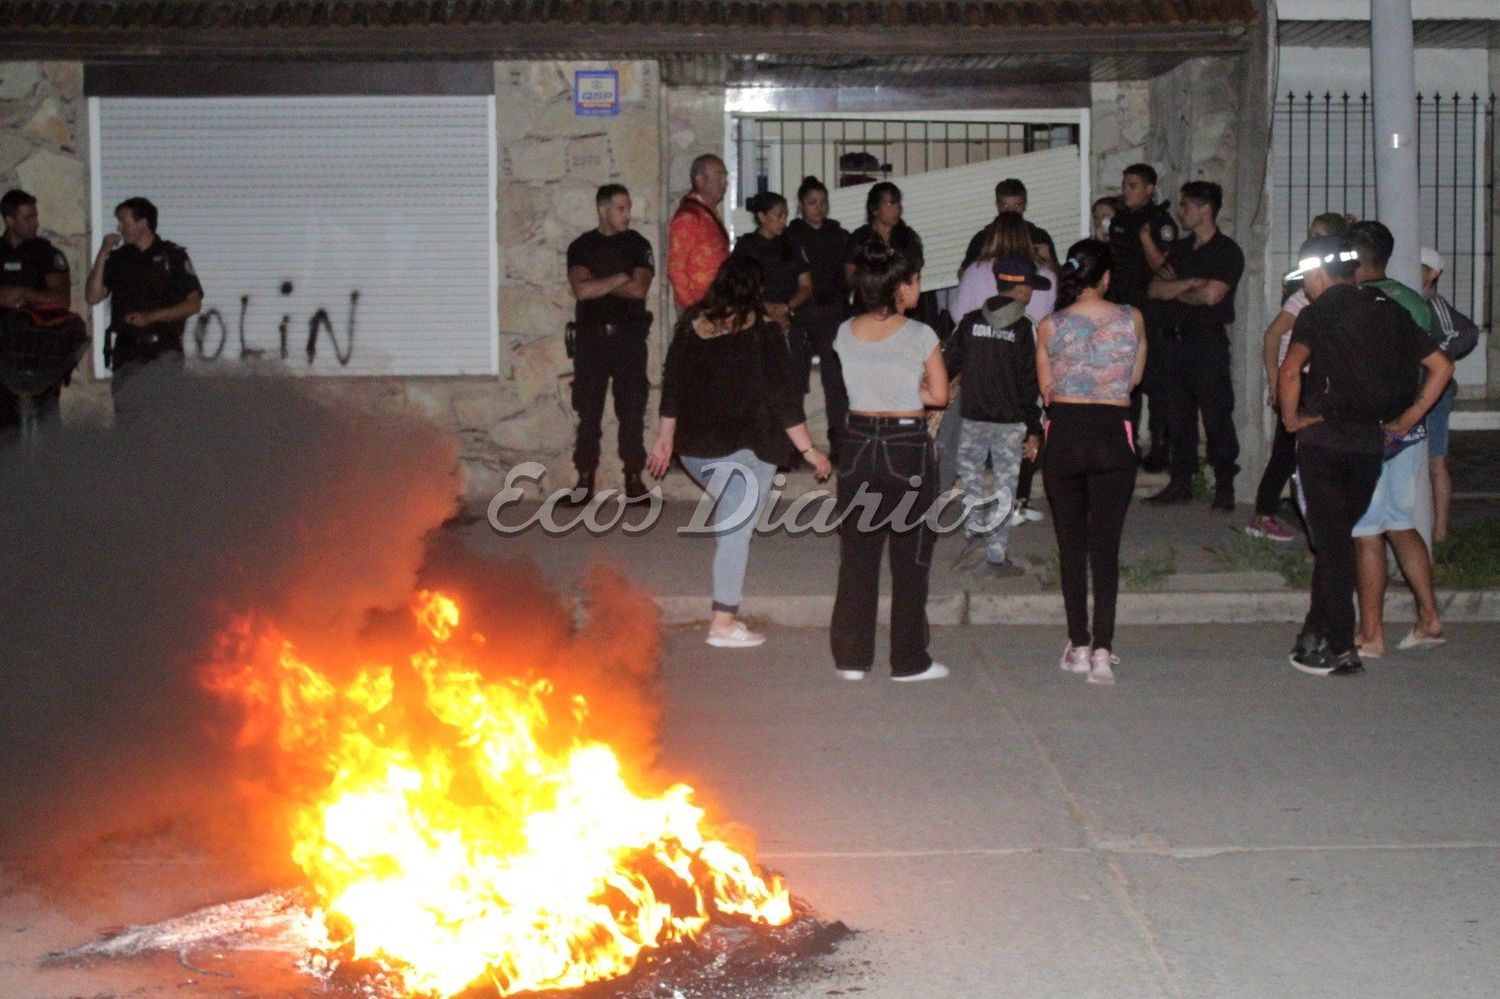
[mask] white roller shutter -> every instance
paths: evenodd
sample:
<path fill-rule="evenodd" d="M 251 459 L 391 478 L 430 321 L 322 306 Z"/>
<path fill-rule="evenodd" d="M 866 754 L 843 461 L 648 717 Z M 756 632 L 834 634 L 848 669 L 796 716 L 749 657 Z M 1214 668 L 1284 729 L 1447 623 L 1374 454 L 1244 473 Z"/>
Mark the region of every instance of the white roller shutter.
<path fill-rule="evenodd" d="M 466 375 L 498 372 L 498 356 L 493 97 L 418 97 L 200 98 L 93 98 L 94 245 L 114 227 L 113 207 L 130 196 L 143 195 L 158 205 L 162 237 L 187 247 L 205 290 L 204 305 L 222 315 L 223 327 L 211 322 L 200 350 L 194 343 L 195 321 L 188 321 L 189 363 L 236 364 L 242 356 L 239 333 L 242 297 L 248 296 L 244 346 L 266 358 L 280 357 L 282 319 L 289 316 L 285 367 L 291 372 L 342 375 Z M 326 311 L 333 331 L 320 330 L 309 362 L 309 324 L 320 309 Z M 107 321 L 107 305 L 96 314 L 97 330 Z M 359 293 L 351 330 L 351 295 Z"/>
<path fill-rule="evenodd" d="M 995 218 L 994 186 L 1008 176 L 1020 179 L 1028 189 L 1027 220 L 1050 231 L 1060 254 L 1079 236 L 1081 175 L 1079 147 L 1070 146 L 954 168 L 901 177 L 896 181 L 903 194 L 903 219 L 917 231 L 923 242 L 926 259 L 922 280 L 923 289 L 935 290 L 956 286 L 958 266 L 973 234 Z M 830 214 L 851 231 L 864 223 L 866 198 L 873 183 L 836 189 L 830 193 Z M 733 213 L 736 233 L 754 229 L 750 214 L 741 209 Z"/>

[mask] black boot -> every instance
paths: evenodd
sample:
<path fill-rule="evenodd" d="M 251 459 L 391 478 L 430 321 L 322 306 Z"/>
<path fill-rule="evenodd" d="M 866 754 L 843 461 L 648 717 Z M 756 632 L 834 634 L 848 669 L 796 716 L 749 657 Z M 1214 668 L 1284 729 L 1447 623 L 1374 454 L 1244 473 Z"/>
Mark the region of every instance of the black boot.
<path fill-rule="evenodd" d="M 1170 457 L 1166 446 L 1153 443 L 1148 452 L 1141 457 L 1140 464 L 1142 470 L 1151 473 L 1158 473 L 1168 469 L 1170 461 Z"/>
<path fill-rule="evenodd" d="M 583 506 L 590 502 L 594 496 L 595 482 L 595 470 L 585 470 L 579 469 L 577 484 L 563 502 L 568 505 L 575 506 Z"/>
<path fill-rule="evenodd" d="M 649 495 L 649 491 L 641 476 L 640 472 L 626 472 L 624 476 L 625 484 L 625 495 L 627 502 L 634 502 L 645 498 Z"/>
<path fill-rule="evenodd" d="M 1146 503 L 1157 506 L 1180 505 L 1190 503 L 1192 499 L 1192 484 L 1190 479 L 1180 478 L 1173 478 L 1166 487 L 1159 492 L 1145 499 Z"/>
<path fill-rule="evenodd" d="M 1233 512 L 1235 508 L 1235 495 L 1232 481 L 1216 484 L 1215 493 L 1211 505 L 1211 509 Z"/>

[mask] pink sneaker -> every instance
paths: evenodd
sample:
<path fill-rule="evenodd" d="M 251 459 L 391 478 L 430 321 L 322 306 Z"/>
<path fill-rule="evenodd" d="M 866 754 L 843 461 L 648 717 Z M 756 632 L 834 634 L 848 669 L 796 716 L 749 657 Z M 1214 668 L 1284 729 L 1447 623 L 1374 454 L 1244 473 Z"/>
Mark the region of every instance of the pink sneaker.
<path fill-rule="evenodd" d="M 1059 667 L 1065 672 L 1074 673 L 1088 673 L 1090 669 L 1090 649 L 1086 647 L 1075 647 L 1070 644 L 1065 647 L 1064 653 L 1059 663 Z"/>
<path fill-rule="evenodd" d="M 1255 515 L 1245 529 L 1246 533 L 1254 537 L 1264 538 L 1276 542 L 1288 542 L 1295 539 L 1294 534 L 1281 524 L 1274 515 Z"/>
<path fill-rule="evenodd" d="M 1111 685 L 1115 683 L 1115 677 L 1112 667 L 1120 664 L 1120 658 L 1112 654 L 1111 650 L 1102 648 L 1092 650 L 1087 679 L 1089 684 Z"/>

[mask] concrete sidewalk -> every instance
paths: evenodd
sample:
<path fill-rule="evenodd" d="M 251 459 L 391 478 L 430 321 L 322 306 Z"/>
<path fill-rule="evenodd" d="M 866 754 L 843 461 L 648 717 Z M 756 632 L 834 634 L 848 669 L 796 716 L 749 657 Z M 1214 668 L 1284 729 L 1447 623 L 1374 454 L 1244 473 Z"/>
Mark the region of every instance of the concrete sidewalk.
<path fill-rule="evenodd" d="M 1232 514 L 1210 510 L 1206 501 L 1162 509 L 1137 501 L 1129 510 L 1122 547 L 1121 623 L 1168 624 L 1300 621 L 1306 613 L 1308 560 L 1305 538 L 1279 544 L 1250 538 L 1243 532 L 1252 511 L 1243 506 Z M 519 534 L 500 534 L 489 524 L 484 506 L 476 506 L 446 528 L 453 539 L 490 556 L 533 558 L 556 585 L 569 589 L 594 559 L 613 563 L 655 597 L 668 623 L 705 621 L 710 611 L 713 538 L 678 534 L 693 519 L 697 497 L 667 500 L 655 525 L 639 534 L 627 529 L 647 517 L 644 505 L 629 506 L 619 527 L 594 535 L 581 527 L 559 537 L 534 526 Z M 1057 588 L 1056 540 L 1051 522 L 1045 521 L 1012 529 L 1010 558 L 1029 570 L 1024 577 L 1004 581 L 953 565 L 965 542 L 958 532 L 938 540 L 932 566 L 928 615 L 933 625 L 1042 624 L 1062 621 L 1062 603 Z M 838 569 L 838 537 L 773 531 L 758 535 L 752 543 L 742 608 L 745 616 L 760 622 L 795 627 L 826 626 L 831 613 Z M 1443 617 L 1453 621 L 1500 620 L 1500 592 L 1466 591 L 1439 594 Z M 1415 621 L 1414 605 L 1405 587 L 1395 583 L 1388 598 L 1387 615 L 1394 621 Z M 540 505 L 533 501 L 508 506 L 496 514 L 503 525 L 533 523 Z M 812 483 L 795 477 L 771 514 L 780 519 Z M 602 507 L 596 522 L 611 523 L 620 507 Z M 883 572 L 882 616 L 888 611 L 889 579 Z M 563 507 L 561 514 L 569 522 L 580 513 Z"/>

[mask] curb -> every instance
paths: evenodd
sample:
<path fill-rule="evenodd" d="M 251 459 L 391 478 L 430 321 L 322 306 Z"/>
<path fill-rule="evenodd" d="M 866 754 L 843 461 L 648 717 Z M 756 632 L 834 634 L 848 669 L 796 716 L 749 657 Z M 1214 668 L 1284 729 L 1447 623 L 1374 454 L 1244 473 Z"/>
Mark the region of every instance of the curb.
<path fill-rule="evenodd" d="M 1308 593 L 1291 590 L 1263 592 L 1199 592 L 1153 591 L 1121 592 L 1117 616 L 1121 626 L 1268 623 L 1286 624 L 1302 622 L 1308 609 Z M 934 626 L 1061 625 L 1064 621 L 1061 594 L 1054 592 L 1011 595 L 962 591 L 931 595 L 928 602 L 929 623 Z M 809 595 L 763 595 L 745 598 L 741 609 L 744 617 L 783 627 L 828 627 L 834 601 L 833 594 Z M 1445 623 L 1500 622 L 1500 590 L 1437 592 L 1440 615 Z M 665 625 L 683 625 L 707 622 L 712 597 L 707 594 L 655 597 Z M 1385 620 L 1404 623 L 1416 621 L 1415 604 L 1410 594 L 1403 591 L 1387 596 Z M 889 623 L 890 597 L 881 595 L 877 621 L 884 626 Z"/>

